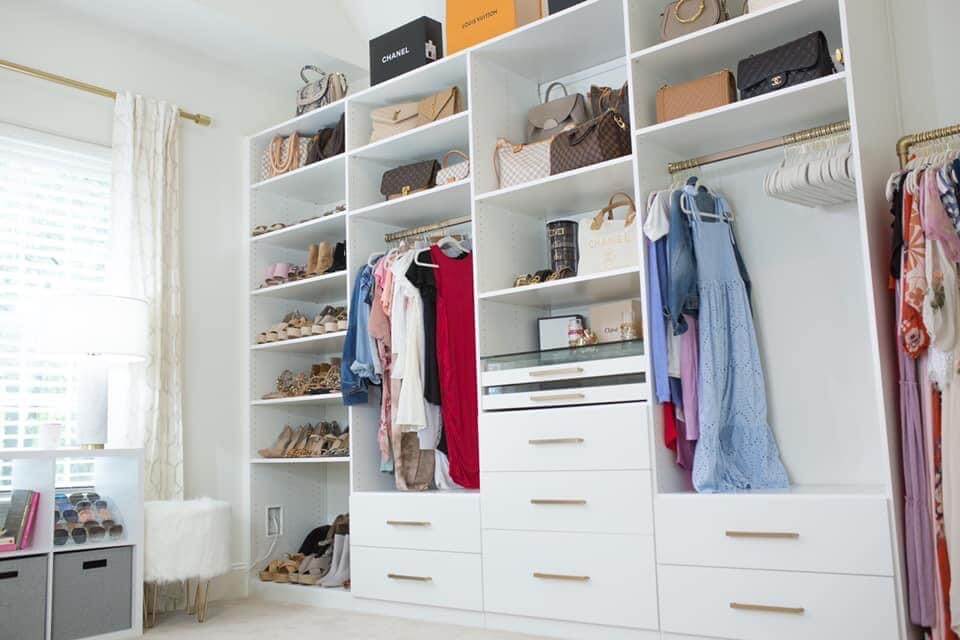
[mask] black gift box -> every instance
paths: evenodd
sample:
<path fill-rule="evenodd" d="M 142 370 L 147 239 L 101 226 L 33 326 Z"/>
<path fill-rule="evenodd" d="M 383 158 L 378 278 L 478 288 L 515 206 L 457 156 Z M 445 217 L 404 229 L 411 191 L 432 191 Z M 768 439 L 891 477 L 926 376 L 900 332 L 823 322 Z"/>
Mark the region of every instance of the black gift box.
<path fill-rule="evenodd" d="M 427 17 L 421 17 L 371 40 L 369 44 L 371 86 L 375 85 L 425 65 L 443 57 L 442 26 L 440 22 Z"/>
<path fill-rule="evenodd" d="M 548 4 L 549 14 L 554 14 L 581 3 L 585 0 L 548 0 Z"/>

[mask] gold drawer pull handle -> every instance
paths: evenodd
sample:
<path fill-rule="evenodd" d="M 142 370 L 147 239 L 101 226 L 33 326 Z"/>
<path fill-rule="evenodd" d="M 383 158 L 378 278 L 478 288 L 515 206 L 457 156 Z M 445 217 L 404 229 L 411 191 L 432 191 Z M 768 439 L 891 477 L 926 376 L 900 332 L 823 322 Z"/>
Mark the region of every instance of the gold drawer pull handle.
<path fill-rule="evenodd" d="M 580 582 L 585 582 L 590 580 L 589 576 L 544 573 L 538 572 L 534 572 L 532 577 L 547 580 L 569 581 Z"/>
<path fill-rule="evenodd" d="M 531 401 L 538 402 L 565 401 L 582 400 L 586 398 L 585 394 L 581 393 L 572 393 L 570 394 L 560 394 L 536 396 L 530 396 Z"/>
<path fill-rule="evenodd" d="M 424 582 L 428 582 L 432 581 L 432 578 L 428 576 L 417 576 L 400 574 L 388 573 L 387 576 L 390 579 L 404 581 Z"/>
<path fill-rule="evenodd" d="M 791 607 L 775 606 L 752 604 L 745 603 L 731 602 L 729 606 L 733 610 L 751 611 L 773 613 L 779 613 L 795 615 L 801 615 L 805 613 L 804 607 Z"/>
<path fill-rule="evenodd" d="M 585 499 L 531 499 L 530 502 L 535 505 L 585 505 L 588 501 Z"/>
<path fill-rule="evenodd" d="M 580 374 L 584 372 L 584 369 L 580 367 L 572 367 L 568 368 L 562 368 L 529 372 L 529 376 L 534 377 L 547 377 Z"/>
<path fill-rule="evenodd" d="M 795 532 L 774 532 L 752 531 L 731 531 L 727 530 L 725 535 L 730 538 L 751 539 L 799 539 L 800 534 Z"/>
<path fill-rule="evenodd" d="M 391 520 L 387 520 L 386 523 L 387 525 L 396 526 L 405 526 L 422 527 L 426 527 L 431 525 L 431 523 L 427 521 L 411 521 Z"/>
<path fill-rule="evenodd" d="M 528 440 L 530 445 L 539 445 L 562 444 L 581 444 L 585 442 L 584 438 L 578 437 L 569 437 L 567 438 L 550 438 L 532 439 Z"/>

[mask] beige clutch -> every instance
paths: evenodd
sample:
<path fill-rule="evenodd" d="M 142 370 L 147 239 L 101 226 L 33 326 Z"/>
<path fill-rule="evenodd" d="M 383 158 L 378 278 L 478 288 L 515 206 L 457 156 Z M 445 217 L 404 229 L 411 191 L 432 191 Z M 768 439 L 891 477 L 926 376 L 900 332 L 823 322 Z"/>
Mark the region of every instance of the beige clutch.
<path fill-rule="evenodd" d="M 660 123 L 732 103 L 737 100 L 736 82 L 733 73 L 728 70 L 724 70 L 687 83 L 665 86 L 658 90 L 656 98 L 657 120 Z"/>

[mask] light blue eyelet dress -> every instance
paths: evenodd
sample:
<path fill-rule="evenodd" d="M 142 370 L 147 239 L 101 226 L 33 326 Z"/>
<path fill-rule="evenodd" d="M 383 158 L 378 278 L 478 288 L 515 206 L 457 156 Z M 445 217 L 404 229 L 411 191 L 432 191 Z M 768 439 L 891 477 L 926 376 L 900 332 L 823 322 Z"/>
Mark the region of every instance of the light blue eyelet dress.
<path fill-rule="evenodd" d="M 684 196 L 685 203 L 695 212 L 691 217 L 692 233 L 696 256 L 700 303 L 699 316 L 699 411 L 700 433 L 693 466 L 693 485 L 698 492 L 714 493 L 788 488 L 789 481 L 772 431 L 767 422 L 765 384 L 749 299 L 734 255 L 732 230 L 727 222 L 701 221 L 694 198 Z M 728 213 L 730 209 L 723 197 L 716 197 L 716 213 Z"/>

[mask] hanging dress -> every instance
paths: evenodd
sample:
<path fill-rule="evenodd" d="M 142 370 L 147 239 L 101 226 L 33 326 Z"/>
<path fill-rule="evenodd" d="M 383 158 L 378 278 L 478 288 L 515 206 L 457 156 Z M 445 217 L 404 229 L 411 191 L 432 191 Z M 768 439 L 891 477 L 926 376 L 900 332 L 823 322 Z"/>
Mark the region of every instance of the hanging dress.
<path fill-rule="evenodd" d="M 706 493 L 727 492 L 754 489 L 783 489 L 789 486 L 788 476 L 780 458 L 778 447 L 767 419 L 765 384 L 748 294 L 739 270 L 733 246 L 732 231 L 727 222 L 706 222 L 701 220 L 694 198 L 685 197 L 685 202 L 695 211 L 691 218 L 694 246 L 696 252 L 699 300 L 699 439 L 694 460 L 693 479 L 695 490 Z M 729 213 L 729 208 L 724 198 L 716 198 L 716 213 Z"/>

